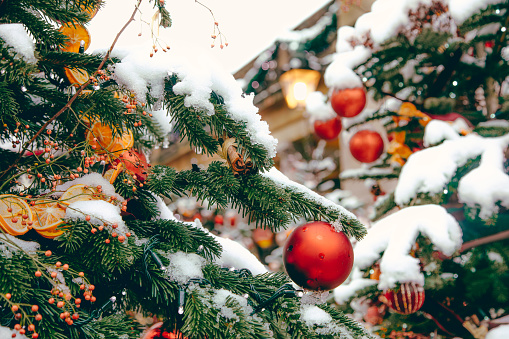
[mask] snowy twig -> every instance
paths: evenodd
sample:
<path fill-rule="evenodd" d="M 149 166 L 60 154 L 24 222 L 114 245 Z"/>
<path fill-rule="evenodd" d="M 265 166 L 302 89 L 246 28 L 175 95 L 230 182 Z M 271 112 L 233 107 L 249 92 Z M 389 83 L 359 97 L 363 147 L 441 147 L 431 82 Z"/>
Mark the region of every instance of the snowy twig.
<path fill-rule="evenodd" d="M 0 179 L 13 168 L 15 167 L 27 149 L 27 147 L 33 143 L 37 137 L 39 137 L 52 121 L 56 119 L 69 108 L 76 99 L 81 93 L 92 81 L 90 78 L 86 82 L 81 85 L 76 92 L 66 104 L 40 128 L 36 134 L 27 142 L 21 150 L 19 154 L 17 159 L 4 171 L 0 175 Z M 139 6 L 143 0 L 139 0 L 130 18 L 117 34 L 111 46 L 108 50 L 101 63 L 98 67 L 95 73 L 101 70 L 118 40 L 121 35 L 127 27 L 134 20 L 135 14 L 139 11 Z"/>

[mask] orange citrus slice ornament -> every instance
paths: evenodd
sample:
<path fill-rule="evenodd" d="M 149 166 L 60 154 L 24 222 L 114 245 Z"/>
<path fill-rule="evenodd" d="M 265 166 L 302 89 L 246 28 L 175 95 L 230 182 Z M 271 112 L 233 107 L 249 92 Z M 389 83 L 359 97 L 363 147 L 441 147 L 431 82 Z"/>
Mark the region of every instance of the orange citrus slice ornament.
<path fill-rule="evenodd" d="M 109 126 L 101 124 L 100 122 L 97 122 L 92 125 L 92 128 L 88 131 L 86 139 L 91 146 L 95 146 L 95 153 L 99 154 L 103 154 L 107 152 L 113 153 L 122 152 L 132 147 L 134 143 L 134 139 L 131 131 L 124 132 L 121 137 L 113 137 L 113 132 Z"/>
<path fill-rule="evenodd" d="M 100 5 L 100 0 L 97 5 L 91 8 L 87 9 L 86 9 L 84 5 L 82 5 L 80 6 L 83 12 L 87 13 L 90 17 L 91 20 L 97 13 L 99 9 Z"/>
<path fill-rule="evenodd" d="M 108 180 L 110 184 L 113 184 L 116 179 L 121 172 L 122 172 L 123 168 L 124 167 L 122 163 L 120 163 L 116 165 L 116 168 L 111 168 L 107 170 L 103 176 L 106 180 Z"/>
<path fill-rule="evenodd" d="M 64 231 L 62 230 L 54 229 L 56 230 L 44 231 L 38 231 L 39 234 L 43 237 L 50 239 L 52 239 L 64 233 Z"/>
<path fill-rule="evenodd" d="M 7 233 L 14 236 L 21 235 L 27 232 L 28 228 L 27 222 L 32 220 L 32 213 L 29 206 L 25 201 L 14 195 L 3 194 L 5 195 L 0 195 L 0 227 Z"/>
<path fill-rule="evenodd" d="M 58 203 L 65 207 L 77 201 L 84 201 L 97 200 L 97 192 L 95 188 L 87 186 L 83 184 L 77 184 L 68 188 L 60 198 Z"/>
<path fill-rule="evenodd" d="M 59 31 L 63 34 L 67 36 L 69 40 L 66 42 L 66 46 L 62 48 L 62 51 L 79 53 L 79 49 L 80 47 L 81 41 L 84 41 L 84 51 L 89 47 L 91 39 L 90 35 L 88 31 L 84 26 L 74 23 L 68 23 L 60 27 Z"/>
<path fill-rule="evenodd" d="M 89 76 L 87 71 L 80 69 L 74 69 L 64 68 L 64 71 L 67 78 L 70 83 L 75 86 L 78 87 L 80 86 L 89 80 Z"/>
<path fill-rule="evenodd" d="M 62 217 L 63 218 L 65 217 L 66 211 L 63 207 L 56 202 L 50 202 L 46 203 L 42 203 L 36 204 L 32 207 L 33 221 L 32 228 L 38 232 L 43 231 L 47 232 L 51 231 L 55 231 L 57 227 L 63 223 Z"/>

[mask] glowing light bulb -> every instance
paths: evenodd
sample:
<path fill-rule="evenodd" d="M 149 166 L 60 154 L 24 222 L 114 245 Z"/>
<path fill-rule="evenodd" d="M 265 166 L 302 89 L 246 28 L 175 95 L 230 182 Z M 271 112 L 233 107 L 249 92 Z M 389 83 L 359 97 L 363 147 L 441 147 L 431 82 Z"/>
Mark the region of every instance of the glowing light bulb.
<path fill-rule="evenodd" d="M 295 99 L 299 101 L 301 100 L 305 100 L 307 96 L 307 87 L 305 83 L 301 82 L 298 82 L 294 84 L 294 95 Z"/>

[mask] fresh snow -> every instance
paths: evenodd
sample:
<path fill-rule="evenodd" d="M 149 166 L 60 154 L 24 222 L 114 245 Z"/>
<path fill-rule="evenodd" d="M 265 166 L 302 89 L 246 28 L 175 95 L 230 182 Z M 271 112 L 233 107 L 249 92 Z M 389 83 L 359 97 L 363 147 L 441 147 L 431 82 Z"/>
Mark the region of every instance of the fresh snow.
<path fill-rule="evenodd" d="M 217 236 L 211 233 L 209 233 L 222 247 L 222 252 L 220 257 L 215 258 L 215 263 L 223 267 L 233 268 L 237 270 L 245 268 L 250 270 L 253 275 L 263 274 L 268 272 L 267 268 L 259 261 L 257 257 L 241 244 L 233 240 Z M 196 224 L 200 224 L 200 227 L 204 227 L 196 220 Z"/>
<path fill-rule="evenodd" d="M 456 131 L 452 125 L 447 122 L 436 119 L 432 120 L 426 125 L 423 140 L 423 146 L 427 147 L 438 144 L 445 140 L 451 140 L 458 139 L 459 135 Z"/>
<path fill-rule="evenodd" d="M 195 278 L 203 278 L 203 274 L 202 269 L 206 262 L 204 258 L 194 253 L 185 253 L 180 251 L 175 253 L 171 253 L 166 256 L 169 260 L 169 264 L 166 271 L 171 281 L 175 281 L 181 284 L 186 284 L 190 279 Z"/>
<path fill-rule="evenodd" d="M 488 5 L 502 2 L 504 0 L 448 0 L 449 10 L 453 19 L 459 24 L 461 24 L 467 19 L 474 14 L 486 9 Z"/>
<path fill-rule="evenodd" d="M 368 268 L 380 259 L 380 267 L 381 273 L 378 288 L 382 290 L 394 287 L 397 282 L 413 282 L 424 285 L 424 277 L 421 271 L 419 260 L 410 255 L 411 250 L 414 245 L 419 234 L 428 237 L 437 250 L 449 256 L 461 247 L 462 241 L 462 232 L 457 222 L 443 207 L 436 205 L 423 205 L 405 208 L 376 222 L 368 231 L 367 235 L 354 246 L 354 266 L 362 270 Z M 356 278 L 352 283 L 362 286 L 366 284 L 355 282 Z"/>
<path fill-rule="evenodd" d="M 333 110 L 329 102 L 327 102 L 327 96 L 321 92 L 317 91 L 309 94 L 306 100 L 306 111 L 309 115 L 311 124 L 317 120 L 320 121 L 326 121 L 335 118 L 337 115 Z"/>
<path fill-rule="evenodd" d="M 486 334 L 485 339 L 505 339 L 509 338 L 509 325 L 501 325 L 497 327 L 493 329 L 492 329 Z"/>
<path fill-rule="evenodd" d="M 356 295 L 356 292 L 361 290 L 367 287 L 377 284 L 377 281 L 372 279 L 365 279 L 362 277 L 363 273 L 359 269 L 358 267 L 354 267 L 350 275 L 349 281 L 341 285 L 334 289 L 333 293 L 335 302 L 341 305 L 347 302 L 351 297 Z"/>
<path fill-rule="evenodd" d="M 509 143 L 509 133 L 501 137 L 485 138 L 473 133 L 466 136 L 444 141 L 442 144 L 419 151 L 411 155 L 402 170 L 395 191 L 395 202 L 399 205 L 407 204 L 419 193 L 440 194 L 445 189 L 458 168 L 466 164 L 468 160 L 481 156 L 481 166 L 462 178 L 459 183 L 458 196 L 461 201 L 471 206 L 480 205 L 484 210 L 483 216 L 494 212 L 494 203 L 500 202 L 504 205 L 509 204 L 509 191 L 506 185 L 501 184 L 507 182 L 507 175 L 502 172 L 504 158 L 503 153 Z"/>
<path fill-rule="evenodd" d="M 72 203 L 67 207 L 66 212 L 65 219 L 78 220 L 85 220 L 86 216 L 90 216 L 91 218 L 89 222 L 98 226 L 103 225 L 111 232 L 113 232 L 112 224 L 117 224 L 118 227 L 114 230 L 118 235 L 126 236 L 124 235 L 129 232 L 121 216 L 120 207 L 102 200 L 91 200 L 89 201 L 77 201 Z"/>
<path fill-rule="evenodd" d="M 0 339 L 12 339 L 14 334 L 16 339 L 27 339 L 29 338 L 24 335 L 20 334 L 18 331 L 8 328 L 9 327 L 0 326 Z"/>
<path fill-rule="evenodd" d="M 344 216 L 349 219 L 358 219 L 354 214 L 343 207 L 337 204 L 323 196 L 302 185 L 291 180 L 273 166 L 269 171 L 263 172 L 260 174 L 270 179 L 284 188 L 288 188 L 296 192 L 299 192 L 305 195 L 307 198 L 312 200 L 328 209 L 337 211 L 340 216 Z"/>
<path fill-rule="evenodd" d="M 111 55 L 121 59 L 120 63 L 116 64 L 113 69 L 113 78 L 121 85 L 134 92 L 139 101 L 145 101 L 147 94 L 160 101 L 164 93 L 164 81 L 170 74 L 176 74 L 180 81 L 172 87 L 175 94 L 185 96 L 184 101 L 185 106 L 203 111 L 210 115 L 215 114 L 215 108 L 209 100 L 213 90 L 224 99 L 225 108 L 230 118 L 244 124 L 252 143 L 262 145 L 267 151 L 270 158 L 276 156 L 277 139 L 271 136 L 267 123 L 263 121 L 258 113 L 258 109 L 253 103 L 254 95 L 245 95 L 242 89 L 232 75 L 225 72 L 211 61 L 198 56 L 192 57 L 188 54 L 179 56 L 176 52 L 168 53 L 158 53 L 151 58 L 142 51 L 114 50 Z M 164 120 L 159 117 L 158 124 L 165 125 Z M 171 106 L 170 113 L 167 117 L 168 124 L 171 118 Z M 95 51 L 100 54 L 105 51 Z"/>
<path fill-rule="evenodd" d="M 13 47 L 15 53 L 17 53 L 17 58 L 22 58 L 25 62 L 34 64 L 37 63 L 37 59 L 34 54 L 35 50 L 35 45 L 33 41 L 29 36 L 22 24 L 16 23 L 11 24 L 0 24 L 0 38 L 4 40 L 9 46 Z"/>
<path fill-rule="evenodd" d="M 12 257 L 13 252 L 18 252 L 20 249 L 24 252 L 30 254 L 35 254 L 37 250 L 39 250 L 40 245 L 36 242 L 28 241 L 21 240 L 16 237 L 9 234 L 4 233 L 0 233 L 0 252 L 7 257 Z"/>
<path fill-rule="evenodd" d="M 110 197 L 115 196 L 117 201 L 121 202 L 125 200 L 123 197 L 115 192 L 114 186 L 100 174 L 98 173 L 91 173 L 82 176 L 76 179 L 66 182 L 55 187 L 56 191 L 51 194 L 56 197 L 60 197 L 67 189 L 74 185 L 81 184 L 86 185 L 92 187 L 96 187 L 100 185 L 103 194 Z"/>

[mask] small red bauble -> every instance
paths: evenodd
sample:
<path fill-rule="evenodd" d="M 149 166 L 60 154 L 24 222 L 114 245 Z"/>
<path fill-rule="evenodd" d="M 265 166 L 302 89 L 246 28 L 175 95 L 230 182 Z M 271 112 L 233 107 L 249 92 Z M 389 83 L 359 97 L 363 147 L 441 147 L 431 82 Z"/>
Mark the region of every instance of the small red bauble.
<path fill-rule="evenodd" d="M 138 181 L 143 182 L 147 179 L 148 171 L 149 166 L 147 162 L 146 156 L 141 152 L 137 152 L 136 150 L 132 149 L 122 153 L 119 157 L 115 162 L 116 163 L 122 162 L 126 170 L 132 172 L 136 177 Z"/>
<path fill-rule="evenodd" d="M 422 306 L 424 302 L 425 296 L 424 288 L 420 285 L 413 282 L 408 282 L 400 285 L 398 288 L 387 290 L 384 294 L 385 299 L 386 299 L 385 303 L 392 309 L 396 312 L 402 314 L 410 314 L 414 313 L 419 310 Z"/>
<path fill-rule="evenodd" d="M 223 215 L 219 214 L 217 214 L 214 218 L 214 224 L 219 225 L 223 225 L 224 223 L 224 219 Z"/>
<path fill-rule="evenodd" d="M 366 104 L 366 94 L 364 88 L 361 87 L 357 88 L 350 88 L 338 90 L 334 90 L 330 98 L 331 105 L 334 111 L 341 117 L 353 117 L 361 113 L 364 108 Z"/>
<path fill-rule="evenodd" d="M 342 126 L 340 118 L 336 117 L 325 121 L 319 120 L 314 121 L 314 128 L 315 132 L 319 138 L 326 140 L 332 140 L 336 138 L 339 134 L 341 130 Z"/>
<path fill-rule="evenodd" d="M 290 278 L 298 285 L 306 289 L 313 290 L 329 290 L 338 286 L 346 280 L 352 270 L 354 255 L 352 246 L 348 238 L 344 233 L 336 231 L 334 227 L 327 222 L 316 221 L 297 227 L 289 236 L 284 247 L 283 258 L 286 271 Z"/>
<path fill-rule="evenodd" d="M 369 163 L 374 161 L 379 158 L 382 154 L 384 149 L 384 143 L 382 138 L 379 133 L 369 130 L 361 130 L 352 136 L 350 140 L 349 145 L 350 151 L 353 157 L 357 160 L 364 163 Z"/>
<path fill-rule="evenodd" d="M 187 337 L 184 337 L 180 331 L 176 330 L 169 332 L 161 328 L 163 324 L 164 323 L 160 322 L 155 324 L 151 327 L 147 331 L 142 338 L 143 339 L 158 339 L 162 338 L 171 339 L 187 339 Z"/>

